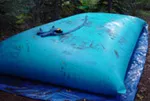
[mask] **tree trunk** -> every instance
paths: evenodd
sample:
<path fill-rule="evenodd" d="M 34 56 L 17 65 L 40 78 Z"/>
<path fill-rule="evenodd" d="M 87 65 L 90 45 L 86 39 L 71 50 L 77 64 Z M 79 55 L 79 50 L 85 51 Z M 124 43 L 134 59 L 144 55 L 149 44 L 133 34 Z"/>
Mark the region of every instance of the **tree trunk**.
<path fill-rule="evenodd" d="M 108 12 L 111 13 L 112 7 L 112 0 L 108 0 Z"/>
<path fill-rule="evenodd" d="M 54 13 L 53 20 L 58 20 L 60 17 L 61 8 L 62 0 L 55 0 L 54 3 L 54 10 L 53 15 Z"/>

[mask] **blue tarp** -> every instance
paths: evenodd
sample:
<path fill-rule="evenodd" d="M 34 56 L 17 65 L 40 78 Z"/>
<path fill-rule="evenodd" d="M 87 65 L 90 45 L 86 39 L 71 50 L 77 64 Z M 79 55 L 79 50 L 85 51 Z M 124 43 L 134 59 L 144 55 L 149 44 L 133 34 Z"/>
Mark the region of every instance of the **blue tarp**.
<path fill-rule="evenodd" d="M 118 95 L 114 97 L 102 95 L 97 95 L 89 93 L 79 91 L 71 89 L 59 87 L 54 85 L 46 84 L 44 84 L 40 82 L 35 81 L 31 81 L 14 77 L 4 76 L 0 76 L 0 90 L 7 91 L 5 92 L 13 93 L 35 99 L 47 100 L 52 101 L 94 101 L 133 101 L 135 97 L 137 90 L 137 86 L 139 82 L 142 72 L 143 71 L 146 58 L 146 56 L 148 48 L 148 26 L 145 26 L 140 36 L 133 54 L 131 60 L 130 58 L 130 63 L 128 67 L 128 69 L 125 80 L 125 84 L 127 89 L 127 93 L 126 94 Z"/>
<path fill-rule="evenodd" d="M 84 14 L 79 14 L 65 18 L 46 24 L 24 31 L 5 40 L 0 43 L 0 74 L 7 75 L 11 75 L 20 77 L 28 79 L 37 80 L 44 82 L 71 88 L 82 90 L 88 92 L 99 94 L 111 95 L 122 94 L 126 93 L 126 88 L 124 82 L 125 77 L 129 62 L 135 47 L 138 39 L 146 23 L 145 21 L 139 18 L 126 15 L 115 14 L 101 13 L 82 13 Z"/>

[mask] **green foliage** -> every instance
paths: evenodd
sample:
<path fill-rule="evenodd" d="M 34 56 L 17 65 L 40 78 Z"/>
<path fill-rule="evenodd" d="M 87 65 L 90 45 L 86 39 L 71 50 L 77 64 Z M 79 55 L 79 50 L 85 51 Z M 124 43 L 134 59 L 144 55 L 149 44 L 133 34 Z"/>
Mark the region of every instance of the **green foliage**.
<path fill-rule="evenodd" d="M 3 30 L 9 31 L 7 30 L 13 31 L 17 29 L 17 30 L 21 29 L 28 28 L 45 23 L 52 21 L 68 16 L 84 12 L 108 12 L 109 6 L 108 8 L 109 3 L 108 0 L 0 0 L 0 31 L 5 31 Z M 135 15 L 139 15 L 139 13 L 144 14 L 138 9 L 150 10 L 150 0 L 112 0 L 112 5 L 111 12 L 113 13 L 117 13 Z"/>
<path fill-rule="evenodd" d="M 2 32 L 0 32 L 0 38 L 4 36 L 4 33 Z"/>
<path fill-rule="evenodd" d="M 32 17 L 28 15 L 23 14 L 19 14 L 21 15 L 16 16 L 16 24 L 24 24 L 26 20 L 31 19 L 32 19 Z"/>
<path fill-rule="evenodd" d="M 21 14 L 22 13 L 26 13 L 26 15 L 33 6 L 34 6 L 34 2 L 31 0 L 2 0 L 4 1 L 0 3 L 0 7 L 3 8 L 1 10 L 1 14 L 15 17 L 16 16 Z"/>
<path fill-rule="evenodd" d="M 150 9 L 149 11 L 147 10 L 137 10 L 139 11 L 139 15 L 138 16 L 146 20 L 149 18 L 150 18 Z"/>
<path fill-rule="evenodd" d="M 1 0 L 0 3 L 0 25 L 1 29 L 0 30 L 13 30 L 15 29 L 17 24 L 23 24 L 28 17 L 24 16 L 26 15 L 28 16 L 30 10 L 34 5 L 34 4 L 33 0 Z"/>
<path fill-rule="evenodd" d="M 136 0 L 137 4 L 138 7 L 142 9 L 149 10 L 150 10 L 150 0 Z"/>
<path fill-rule="evenodd" d="M 78 8 L 86 12 L 90 12 L 95 11 L 98 9 L 97 6 L 97 5 L 99 1 L 100 0 L 79 0 L 81 4 Z"/>
<path fill-rule="evenodd" d="M 97 12 L 108 12 L 108 8 L 109 10 L 108 6 L 109 4 L 108 0 L 79 0 L 81 4 L 78 8 L 84 11 L 85 12 L 94 12 L 92 11 Z M 111 12 L 114 13 L 130 14 L 132 14 L 132 11 L 135 11 L 135 3 L 131 1 L 134 1 L 132 0 L 112 0 L 112 8 Z"/>
<path fill-rule="evenodd" d="M 79 4 L 80 6 L 80 2 L 77 0 L 64 0 L 62 1 L 61 10 L 62 8 L 60 15 L 61 19 L 63 17 L 69 16 L 75 14 L 76 14 L 83 12 L 79 9 L 78 8 Z"/>
<path fill-rule="evenodd" d="M 64 1 L 61 6 L 62 6 L 61 18 L 62 17 L 63 17 L 71 15 L 74 13 L 74 9 L 76 8 L 72 2 L 68 0 L 66 1 Z"/>

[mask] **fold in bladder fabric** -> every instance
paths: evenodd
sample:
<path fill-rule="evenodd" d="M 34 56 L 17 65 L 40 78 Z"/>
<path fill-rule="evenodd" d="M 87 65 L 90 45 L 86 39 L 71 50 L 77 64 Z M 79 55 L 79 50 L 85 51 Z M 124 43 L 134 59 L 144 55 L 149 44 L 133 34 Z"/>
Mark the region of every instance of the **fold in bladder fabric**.
<path fill-rule="evenodd" d="M 135 17 L 123 15 L 116 14 L 98 13 L 85 13 L 66 18 L 53 22 L 31 29 L 18 34 L 0 43 L 0 74 L 4 74 L 22 77 L 49 83 L 64 86 L 78 89 L 94 93 L 102 94 L 106 94 L 113 95 L 125 93 L 126 91 L 124 80 L 129 62 L 137 41 L 141 33 L 143 28 L 146 24 L 145 21 Z M 49 31 L 52 27 L 53 25 L 57 28 L 61 28 L 62 32 L 68 34 L 60 34 L 53 36 L 41 37 L 36 34 L 41 29 L 44 31 Z"/>

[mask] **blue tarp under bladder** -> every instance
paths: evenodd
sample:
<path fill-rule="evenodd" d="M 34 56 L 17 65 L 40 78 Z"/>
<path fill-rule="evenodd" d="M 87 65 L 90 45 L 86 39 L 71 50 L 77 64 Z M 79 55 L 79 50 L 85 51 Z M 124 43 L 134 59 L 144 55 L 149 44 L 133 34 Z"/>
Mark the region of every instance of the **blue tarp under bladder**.
<path fill-rule="evenodd" d="M 48 83 L 70 88 L 77 89 L 87 92 L 98 94 L 108 95 L 115 96 L 119 94 L 126 94 L 126 89 L 124 81 L 130 60 L 135 48 L 138 39 L 146 23 L 145 21 L 139 18 L 126 15 L 103 13 L 82 13 L 84 14 L 79 14 L 65 18 L 36 27 L 20 33 L 0 42 L 0 75 L 11 75 L 33 80 L 38 80 L 42 82 Z"/>
<path fill-rule="evenodd" d="M 148 29 L 146 25 L 143 29 L 141 34 L 136 45 L 136 47 L 132 56 L 130 60 L 130 64 L 129 64 L 125 80 L 125 85 L 127 90 L 126 94 L 118 95 L 114 97 L 102 95 L 97 95 L 76 90 L 60 87 L 48 84 L 44 84 L 40 82 L 35 81 L 31 81 L 14 77 L 4 76 L 0 76 L 0 90 L 4 91 L 18 95 L 20 95 L 35 99 L 47 100 L 52 101 L 94 101 L 133 101 L 135 97 L 137 90 L 137 86 L 139 82 L 144 66 L 146 58 L 146 56 L 148 48 Z"/>

